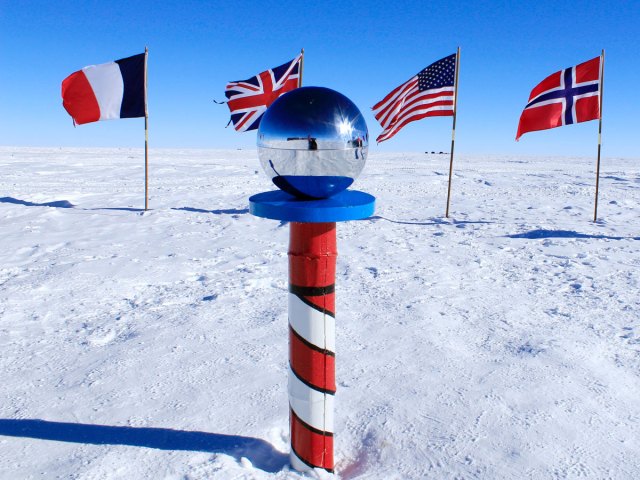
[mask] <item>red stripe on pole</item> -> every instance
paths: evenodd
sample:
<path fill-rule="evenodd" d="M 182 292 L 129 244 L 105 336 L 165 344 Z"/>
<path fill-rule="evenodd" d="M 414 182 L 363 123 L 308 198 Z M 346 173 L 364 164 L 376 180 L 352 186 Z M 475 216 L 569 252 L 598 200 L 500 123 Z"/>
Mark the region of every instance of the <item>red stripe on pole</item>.
<path fill-rule="evenodd" d="M 305 463 L 315 468 L 322 468 L 332 472 L 334 468 L 333 449 L 333 438 L 332 434 L 316 430 L 306 424 L 299 419 L 293 410 L 290 410 L 291 422 L 291 446 L 297 456 Z"/>
<path fill-rule="evenodd" d="M 289 355 L 291 367 L 298 377 L 303 381 L 319 390 L 335 393 L 336 389 L 335 380 L 335 356 L 324 353 L 304 342 L 290 327 L 289 342 Z"/>
<path fill-rule="evenodd" d="M 336 235 L 336 223 L 307 223 L 291 222 L 290 227 L 289 264 L 289 282 L 293 285 L 304 287 L 313 286 L 323 287 L 334 284 L 335 278 L 335 267 L 337 254 Z"/>
<path fill-rule="evenodd" d="M 308 303 L 313 305 L 316 309 L 320 311 L 325 312 L 332 316 L 335 316 L 335 293 L 331 293 L 318 296 L 301 296 L 299 297 Z"/>
<path fill-rule="evenodd" d="M 83 71 L 78 71 L 73 73 L 63 80 L 61 90 L 64 108 L 74 120 L 76 124 L 83 124 L 93 122 L 100 120 L 100 108 L 94 92 L 86 76 Z"/>

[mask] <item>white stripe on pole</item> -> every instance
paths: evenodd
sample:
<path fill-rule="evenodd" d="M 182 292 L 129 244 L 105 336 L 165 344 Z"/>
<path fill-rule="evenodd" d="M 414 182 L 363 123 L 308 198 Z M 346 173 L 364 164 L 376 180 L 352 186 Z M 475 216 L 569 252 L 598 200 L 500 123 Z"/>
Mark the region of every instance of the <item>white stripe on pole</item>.
<path fill-rule="evenodd" d="M 296 414 L 302 421 L 319 430 L 333 433 L 334 429 L 334 396 L 329 394 L 325 394 L 309 387 L 298 379 L 296 375 L 289 368 L 289 378 L 288 387 L 289 399 L 291 407 Z"/>
<path fill-rule="evenodd" d="M 335 319 L 331 316 L 323 313 L 309 306 L 298 298 L 295 294 L 289 293 L 289 303 L 288 307 L 289 317 L 289 323 L 295 331 L 308 342 L 320 348 L 335 352 Z"/>
<path fill-rule="evenodd" d="M 124 90 L 124 84 L 121 71 L 118 64 L 113 62 L 102 64 L 89 66 L 82 69 L 90 84 L 96 97 L 100 110 L 100 120 L 116 119 L 120 118 L 120 114 Z"/>
<path fill-rule="evenodd" d="M 295 470 L 300 472 L 309 471 L 311 468 L 304 462 L 298 457 L 292 449 L 290 453 L 290 461 L 291 465 Z"/>

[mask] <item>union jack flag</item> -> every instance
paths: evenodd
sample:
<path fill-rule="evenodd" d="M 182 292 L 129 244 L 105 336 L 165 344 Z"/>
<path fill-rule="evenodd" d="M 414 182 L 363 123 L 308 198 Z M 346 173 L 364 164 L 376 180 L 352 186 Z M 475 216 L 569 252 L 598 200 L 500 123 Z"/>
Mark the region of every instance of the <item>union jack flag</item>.
<path fill-rule="evenodd" d="M 302 53 L 293 60 L 277 67 L 262 72 L 255 76 L 245 80 L 228 82 L 224 93 L 228 99 L 227 104 L 230 110 L 233 125 L 236 131 L 247 131 L 257 129 L 265 111 L 277 98 L 283 94 L 299 87 Z"/>
<path fill-rule="evenodd" d="M 544 130 L 566 125 L 588 121 L 600 118 L 601 56 L 575 66 L 564 69 L 549 76 L 537 85 L 530 93 L 529 101 L 521 115 L 516 136 L 516 141 L 525 133 L 533 131 Z"/>

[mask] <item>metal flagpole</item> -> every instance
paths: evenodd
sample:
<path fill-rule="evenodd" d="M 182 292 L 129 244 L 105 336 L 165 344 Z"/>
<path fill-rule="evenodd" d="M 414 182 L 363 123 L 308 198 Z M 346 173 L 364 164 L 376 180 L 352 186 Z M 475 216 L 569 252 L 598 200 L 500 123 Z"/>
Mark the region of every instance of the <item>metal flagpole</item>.
<path fill-rule="evenodd" d="M 600 85 L 600 103 L 599 107 L 600 111 L 599 119 L 598 142 L 596 177 L 595 199 L 594 214 L 594 222 L 598 221 L 597 220 L 598 195 L 599 189 L 600 159 L 601 161 L 601 142 L 603 106 L 603 99 L 604 77 L 604 70 L 605 50 L 603 49 L 601 54 Z"/>
<path fill-rule="evenodd" d="M 455 140 L 456 119 L 457 115 L 458 82 L 459 67 L 460 57 L 460 47 L 457 48 L 455 75 L 454 98 L 453 125 L 452 123 L 452 136 L 450 158 L 450 163 L 447 200 L 446 211 L 445 215 L 447 219 L 449 216 L 449 211 L 451 191 L 452 174 Z"/>
<path fill-rule="evenodd" d="M 144 76 L 144 91 L 145 113 L 145 211 L 149 210 L 148 209 L 148 121 L 147 98 L 147 69 L 148 49 L 145 45 L 145 53 Z"/>
<path fill-rule="evenodd" d="M 302 48 L 301 51 L 301 60 L 300 65 L 299 76 L 298 87 L 301 87 L 302 85 L 303 72 L 304 62 L 304 48 Z"/>

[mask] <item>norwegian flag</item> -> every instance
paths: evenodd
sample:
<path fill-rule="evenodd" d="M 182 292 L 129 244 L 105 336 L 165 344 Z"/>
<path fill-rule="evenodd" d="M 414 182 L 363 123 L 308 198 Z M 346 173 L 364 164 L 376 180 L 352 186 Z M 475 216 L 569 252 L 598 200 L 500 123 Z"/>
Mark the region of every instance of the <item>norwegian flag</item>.
<path fill-rule="evenodd" d="M 543 80 L 530 92 L 529 101 L 521 115 L 516 136 L 516 141 L 525 133 L 533 131 L 543 130 L 571 124 L 584 122 L 600 118 L 601 57 L 599 56 L 584 63 L 554 73 Z"/>
<path fill-rule="evenodd" d="M 283 94 L 299 87 L 300 72 L 302 53 L 293 60 L 277 67 L 262 72 L 255 76 L 245 80 L 228 82 L 225 92 L 231 115 L 231 120 L 236 131 L 247 131 L 257 129 L 264 112 L 277 98 Z"/>

